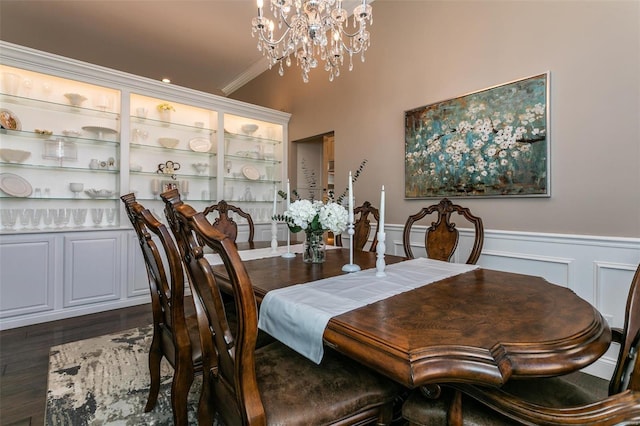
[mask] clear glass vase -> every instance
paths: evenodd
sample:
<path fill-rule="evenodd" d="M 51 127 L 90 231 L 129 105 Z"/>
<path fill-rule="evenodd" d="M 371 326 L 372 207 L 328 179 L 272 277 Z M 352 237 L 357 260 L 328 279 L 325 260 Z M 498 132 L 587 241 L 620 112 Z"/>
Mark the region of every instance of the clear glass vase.
<path fill-rule="evenodd" d="M 325 251 L 324 232 L 306 232 L 306 238 L 304 242 L 303 261 L 307 263 L 323 263 L 325 260 Z"/>

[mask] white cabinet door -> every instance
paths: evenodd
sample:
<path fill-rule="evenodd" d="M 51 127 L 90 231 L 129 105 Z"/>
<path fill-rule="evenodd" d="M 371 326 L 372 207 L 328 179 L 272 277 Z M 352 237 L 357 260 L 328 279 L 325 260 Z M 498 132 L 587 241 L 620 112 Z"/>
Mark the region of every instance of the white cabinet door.
<path fill-rule="evenodd" d="M 3 236 L 0 245 L 0 318 L 4 318 L 53 310 L 54 302 L 56 271 L 56 260 L 55 237 L 50 234 L 41 234 L 37 235 L 21 235 Z"/>
<path fill-rule="evenodd" d="M 66 234 L 64 238 L 64 257 L 65 261 L 64 274 L 64 308 L 69 307 L 119 299 L 121 292 L 121 284 L 126 278 L 126 272 L 123 268 L 126 255 L 126 246 L 122 232 L 89 232 L 85 233 Z"/>
<path fill-rule="evenodd" d="M 127 267 L 129 276 L 128 281 L 127 296 L 129 297 L 149 295 L 149 288 L 147 272 L 143 256 L 137 236 L 132 230 L 127 236 L 128 246 L 128 251 L 129 255 L 127 257 L 128 267 Z"/>

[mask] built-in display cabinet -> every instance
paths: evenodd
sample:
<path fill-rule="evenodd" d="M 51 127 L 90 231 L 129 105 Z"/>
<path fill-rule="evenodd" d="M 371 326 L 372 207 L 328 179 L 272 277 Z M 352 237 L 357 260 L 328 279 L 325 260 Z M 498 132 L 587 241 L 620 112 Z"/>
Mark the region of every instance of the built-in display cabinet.
<path fill-rule="evenodd" d="M 168 188 L 178 188 L 184 200 L 199 210 L 222 199 L 237 205 L 251 214 L 256 224 L 256 239 L 271 239 L 270 220 L 275 192 L 286 180 L 286 145 L 289 114 L 76 61 L 0 41 L 0 329 L 7 328 L 140 303 L 148 300 L 144 267 L 132 230 L 121 204 L 120 195 L 131 192 L 158 216 L 163 217 L 163 204 L 158 195 Z M 239 220 L 241 235 L 246 224 Z M 280 239 L 286 235 L 282 227 Z"/>
<path fill-rule="evenodd" d="M 118 225 L 118 196 L 120 192 L 120 116 L 119 111 L 120 91 L 7 66 L 1 66 L 2 83 L 0 124 L 3 128 L 0 138 L 0 227 L 0 232 L 39 232 L 51 230 L 109 227 Z"/>

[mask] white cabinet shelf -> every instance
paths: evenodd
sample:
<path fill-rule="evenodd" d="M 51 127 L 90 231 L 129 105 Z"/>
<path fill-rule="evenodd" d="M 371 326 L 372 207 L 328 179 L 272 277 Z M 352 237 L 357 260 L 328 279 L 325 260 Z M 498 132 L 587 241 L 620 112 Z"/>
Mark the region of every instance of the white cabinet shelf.
<path fill-rule="evenodd" d="M 0 180 L 0 197 L 0 252 L 3 256 L 0 297 L 11 302 L 0 307 L 1 329 L 148 302 L 148 288 L 138 244 L 132 243 L 133 234 L 119 197 L 133 191 L 143 204 L 162 219 L 164 205 L 158 194 L 169 186 L 178 187 L 185 202 L 200 210 L 223 199 L 234 203 L 253 215 L 256 226 L 256 239 L 270 239 L 273 195 L 286 179 L 287 161 L 287 130 L 289 114 L 120 72 L 0 41 L 0 114 L 2 119 L 9 117 L 0 130 Z M 42 286 L 22 303 L 19 288 L 25 279 L 22 263 L 10 261 L 28 250 L 32 241 L 40 245 L 39 259 L 49 263 L 36 271 Z M 26 158 L 15 161 L 11 157 L 12 151 L 27 151 Z M 170 116 L 163 115 L 157 108 L 161 104 L 172 105 Z M 102 278 L 91 284 L 85 281 L 99 270 Z M 87 262 L 87 256 L 99 263 Z M 109 259 L 106 266 L 100 259 Z"/>

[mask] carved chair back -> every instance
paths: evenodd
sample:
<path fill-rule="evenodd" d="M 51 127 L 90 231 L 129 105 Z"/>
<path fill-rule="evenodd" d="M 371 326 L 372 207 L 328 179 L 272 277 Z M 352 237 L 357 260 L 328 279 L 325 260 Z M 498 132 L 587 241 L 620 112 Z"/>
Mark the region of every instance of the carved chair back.
<path fill-rule="evenodd" d="M 620 347 L 616 366 L 611 380 L 609 386 L 609 395 L 614 395 L 623 391 L 630 389 L 636 392 L 640 392 L 640 358 L 637 353 L 640 349 L 640 264 L 634 275 L 628 295 L 625 314 L 624 329 L 613 329 L 613 340 L 620 343 Z"/>
<path fill-rule="evenodd" d="M 365 201 L 363 205 L 359 206 L 354 209 L 354 215 L 355 221 L 354 225 L 353 248 L 357 250 L 363 250 L 368 241 L 372 228 L 370 221 L 369 215 L 372 215 L 376 222 L 371 245 L 368 250 L 375 253 L 377 245 L 377 236 L 379 219 L 379 212 L 377 208 L 372 206 L 369 201 Z M 337 246 L 342 246 L 342 235 L 336 235 L 335 241 Z"/>
<path fill-rule="evenodd" d="M 256 350 L 258 315 L 257 305 L 251 281 L 232 239 L 215 229 L 203 214 L 182 202 L 178 192 L 174 190 L 161 195 L 166 204 L 167 217 L 181 249 L 195 303 L 203 352 L 203 383 L 198 416 L 199 424 L 211 424 L 216 411 L 226 425 L 307 424 L 389 424 L 392 416 L 392 405 L 399 388 L 394 383 L 351 360 L 329 350 L 325 354 L 321 366 L 317 366 L 284 345 L 276 341 Z M 236 329 L 231 328 L 222 292 L 222 282 L 226 286 L 230 284 L 237 316 Z M 224 265 L 224 273 L 217 268 L 215 273 L 204 255 L 202 243 L 219 255 Z"/>
<path fill-rule="evenodd" d="M 250 279 L 231 237 L 218 230 L 206 219 L 204 212 L 198 213 L 190 206 L 182 202 L 177 191 L 170 191 L 163 194 L 170 223 L 182 252 L 188 277 L 192 287 L 200 331 L 200 339 L 203 351 L 204 376 L 200 407 L 202 418 L 212 418 L 213 405 L 225 421 L 232 419 L 243 419 L 241 424 L 251 424 L 259 418 L 264 425 L 265 415 L 256 380 L 254 355 L 258 331 L 257 326 L 258 311 Z M 202 242 L 221 257 L 227 273 L 226 278 L 232 285 L 238 318 L 235 332 L 230 328 L 223 297 L 210 264 L 204 256 Z"/>
<path fill-rule="evenodd" d="M 408 217 L 403 230 L 403 243 L 405 255 L 410 258 L 414 258 L 410 240 L 412 225 L 429 215 L 436 213 L 437 217 L 427 229 L 425 236 L 425 246 L 428 258 L 445 261 L 450 261 L 458 246 L 459 232 L 451 218 L 452 213 L 456 213 L 467 221 L 474 229 L 474 243 L 466 264 L 475 264 L 480 256 L 484 239 L 484 232 L 482 219 L 472 214 L 469 209 L 453 203 L 445 197 L 439 203 L 423 208 L 417 213 Z"/>
<path fill-rule="evenodd" d="M 232 212 L 243 218 L 247 221 L 249 230 L 248 242 L 253 244 L 254 234 L 254 223 L 250 214 L 244 211 L 239 207 L 229 204 L 226 201 L 222 200 L 217 203 L 208 207 L 203 210 L 203 214 L 207 217 L 212 213 L 217 212 L 218 216 L 211 222 L 214 228 L 226 235 L 234 242 L 236 241 L 238 230 L 238 226 L 232 217 L 229 216 L 229 212 Z"/>
<path fill-rule="evenodd" d="M 174 416 L 174 423 L 187 425 L 187 397 L 190 386 L 193 381 L 194 371 L 201 370 L 200 344 L 196 341 L 192 344 L 189 333 L 189 324 L 185 315 L 183 270 L 180 254 L 168 229 L 151 212 L 136 201 L 135 195 L 131 193 L 121 196 L 128 216 L 136 232 L 143 256 L 148 276 L 153 316 L 153 339 L 149 356 L 151 387 L 145 411 L 149 411 L 155 406 L 160 387 L 160 363 L 163 356 L 174 368 L 174 384 L 172 388 L 172 405 Z M 159 247 L 154 240 L 154 236 L 160 243 Z"/>

